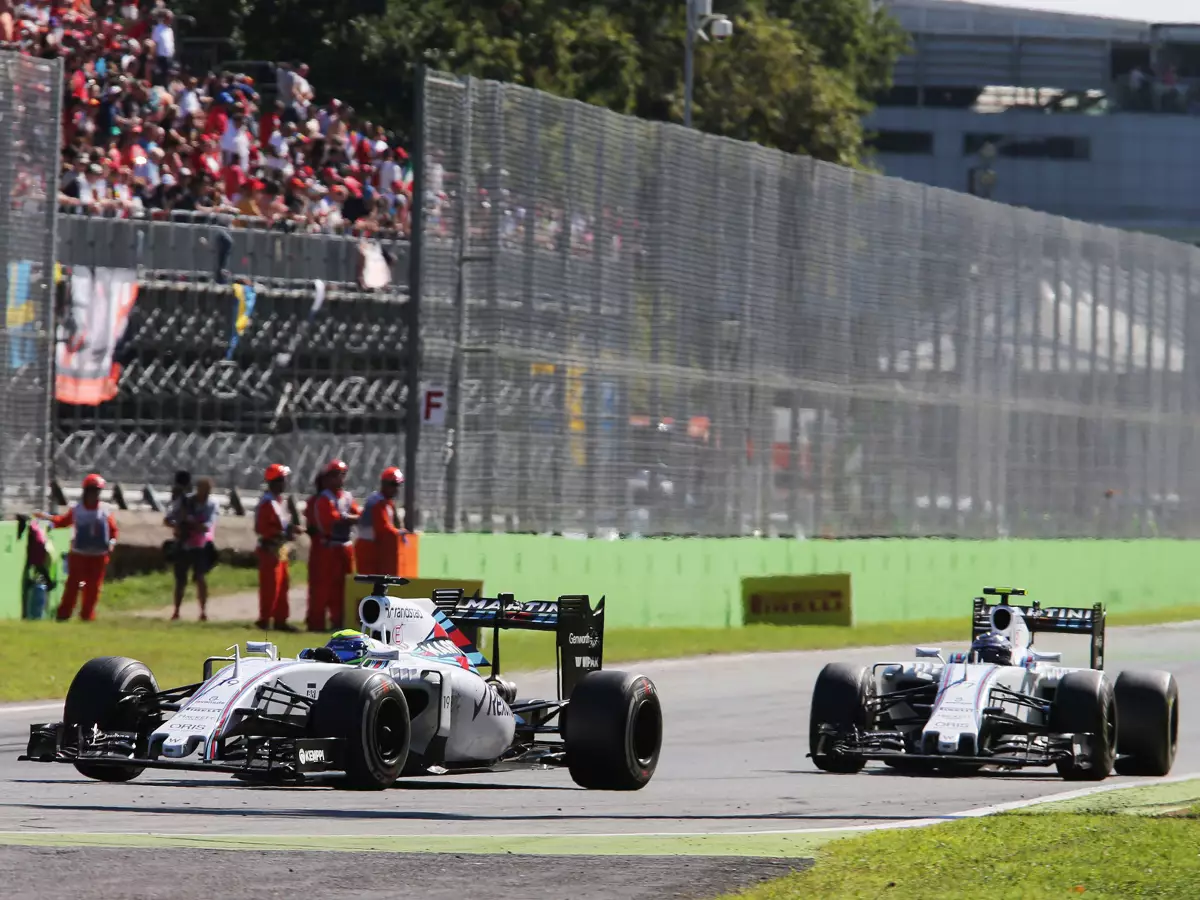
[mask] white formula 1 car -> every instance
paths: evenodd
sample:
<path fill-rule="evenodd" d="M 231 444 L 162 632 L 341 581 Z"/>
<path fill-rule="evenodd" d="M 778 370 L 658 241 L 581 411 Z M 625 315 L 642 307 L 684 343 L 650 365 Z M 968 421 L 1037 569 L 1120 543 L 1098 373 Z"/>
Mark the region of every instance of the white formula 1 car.
<path fill-rule="evenodd" d="M 916 661 L 881 662 L 867 668 L 833 662 L 818 675 L 811 706 L 809 755 L 820 770 L 850 774 L 861 770 L 868 760 L 878 760 L 900 771 L 974 772 L 986 766 L 1010 769 L 1053 765 L 1067 780 L 1102 780 L 1115 768 L 1118 774 L 1164 776 L 1171 770 L 1177 750 L 1179 706 L 1177 681 L 1169 672 L 1123 671 L 1115 680 L 1103 671 L 1105 613 L 1101 604 L 1088 608 L 1048 608 L 1010 603 L 1009 598 L 1026 594 L 1022 589 L 988 588 L 974 601 L 972 650 L 944 658 L 940 648 L 916 648 Z M 1061 654 L 1035 651 L 1034 635 L 1045 632 L 1086 635 L 1092 640 L 1090 668 L 1071 668 L 1060 666 Z"/>
<path fill-rule="evenodd" d="M 25 761 L 70 763 L 86 776 L 105 781 L 129 781 L 147 768 L 229 772 L 244 780 L 298 782 L 313 772 L 344 772 L 343 785 L 360 789 L 384 789 L 401 776 L 468 770 L 565 766 L 576 783 L 590 789 L 635 790 L 647 785 L 657 766 L 662 738 L 662 709 L 655 685 L 646 676 L 602 670 L 603 598 L 593 611 L 587 596 L 563 596 L 554 601 L 516 602 L 510 593 L 493 598 L 465 597 L 462 591 L 438 591 L 428 600 L 387 596 L 387 587 L 407 584 L 401 577 L 358 576 L 374 589 L 359 605 L 362 632 L 338 632 L 326 646 L 303 651 L 298 658 L 280 659 L 273 643 L 247 642 L 247 654 L 207 659 L 203 682 L 163 691 L 145 664 L 127 658 L 103 657 L 85 663 L 68 690 L 62 723 L 32 725 Z M 552 631 L 557 639 L 559 699 L 516 701 L 516 686 L 499 677 L 499 632 L 505 629 Z M 493 629 L 492 663 L 476 647 L 480 626 Z"/>

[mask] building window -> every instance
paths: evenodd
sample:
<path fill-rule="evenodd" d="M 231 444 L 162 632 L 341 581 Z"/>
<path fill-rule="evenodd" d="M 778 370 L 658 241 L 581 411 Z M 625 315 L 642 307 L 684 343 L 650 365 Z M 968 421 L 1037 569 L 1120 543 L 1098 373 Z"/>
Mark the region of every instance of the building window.
<path fill-rule="evenodd" d="M 933 132 L 882 130 L 868 137 L 866 144 L 878 153 L 921 155 L 931 155 L 933 151 Z"/>
<path fill-rule="evenodd" d="M 991 144 L 999 157 L 1014 158 L 1079 161 L 1090 159 L 1090 139 L 1075 137 L 1009 137 L 993 134 L 964 134 L 963 139 L 963 156 L 973 156 L 978 154 L 985 144 Z"/>

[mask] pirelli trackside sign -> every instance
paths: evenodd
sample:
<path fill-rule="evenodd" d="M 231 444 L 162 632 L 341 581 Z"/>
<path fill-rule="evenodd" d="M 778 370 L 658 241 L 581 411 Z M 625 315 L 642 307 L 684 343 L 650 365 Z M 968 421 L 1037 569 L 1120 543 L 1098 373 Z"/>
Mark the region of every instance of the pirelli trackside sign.
<path fill-rule="evenodd" d="M 849 572 L 801 576 L 773 576 L 746 578 L 742 580 L 742 598 L 745 624 L 814 625 L 852 625 L 851 578 Z"/>

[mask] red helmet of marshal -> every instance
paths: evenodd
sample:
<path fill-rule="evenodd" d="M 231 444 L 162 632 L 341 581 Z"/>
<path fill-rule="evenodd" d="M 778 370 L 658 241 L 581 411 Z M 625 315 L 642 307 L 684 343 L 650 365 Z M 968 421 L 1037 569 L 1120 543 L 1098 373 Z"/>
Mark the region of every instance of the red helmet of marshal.
<path fill-rule="evenodd" d="M 82 484 L 83 489 L 96 489 L 103 490 L 106 485 L 105 480 L 98 474 L 93 473 L 86 476 Z"/>
<path fill-rule="evenodd" d="M 404 483 L 404 476 L 399 468 L 393 466 L 385 469 L 381 474 L 381 482 L 400 485 Z"/>
<path fill-rule="evenodd" d="M 290 468 L 282 464 L 272 464 L 265 469 L 264 480 L 268 483 L 284 479 L 290 476 L 291 472 Z"/>
<path fill-rule="evenodd" d="M 322 474 L 345 474 L 348 468 L 345 462 L 340 459 L 333 459 L 325 468 Z"/>

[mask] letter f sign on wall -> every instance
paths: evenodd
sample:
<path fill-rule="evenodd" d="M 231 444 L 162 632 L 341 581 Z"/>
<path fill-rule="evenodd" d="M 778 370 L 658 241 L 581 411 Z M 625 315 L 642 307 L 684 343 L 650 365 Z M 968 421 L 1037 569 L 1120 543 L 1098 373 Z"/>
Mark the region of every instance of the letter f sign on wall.
<path fill-rule="evenodd" d="M 444 387 L 433 385 L 425 385 L 422 390 L 422 426 L 444 427 L 446 418 L 446 391 Z"/>

